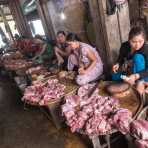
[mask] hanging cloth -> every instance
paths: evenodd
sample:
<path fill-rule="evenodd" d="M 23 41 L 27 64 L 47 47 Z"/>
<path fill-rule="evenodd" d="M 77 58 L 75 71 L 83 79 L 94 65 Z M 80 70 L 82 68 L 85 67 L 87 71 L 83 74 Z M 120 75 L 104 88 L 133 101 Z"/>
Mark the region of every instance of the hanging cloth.
<path fill-rule="evenodd" d="M 128 0 L 106 0 L 106 5 L 107 13 L 108 15 L 112 15 L 115 14 L 116 10 L 116 7 L 120 12 L 120 10 L 127 1 Z"/>
<path fill-rule="evenodd" d="M 142 4 L 142 9 L 143 13 L 147 15 L 148 13 L 148 0 L 144 0 Z"/>
<path fill-rule="evenodd" d="M 114 0 L 106 0 L 106 5 L 107 13 L 108 15 L 112 15 L 115 14 L 116 9 L 116 5 Z"/>
<path fill-rule="evenodd" d="M 118 5 L 122 5 L 126 3 L 127 0 L 114 0 L 115 3 L 118 7 Z"/>
<path fill-rule="evenodd" d="M 114 0 L 116 6 L 119 11 L 120 11 L 120 10 L 127 1 L 128 0 Z"/>

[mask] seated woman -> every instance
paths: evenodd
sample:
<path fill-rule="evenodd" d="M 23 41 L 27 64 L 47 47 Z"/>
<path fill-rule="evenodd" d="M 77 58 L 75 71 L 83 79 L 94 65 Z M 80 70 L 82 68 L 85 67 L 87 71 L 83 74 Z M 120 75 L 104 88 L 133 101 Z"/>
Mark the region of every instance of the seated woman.
<path fill-rule="evenodd" d="M 119 56 L 119 57 L 116 64 L 114 65 L 113 66 L 113 71 L 112 80 L 121 80 L 121 75 L 129 75 L 128 78 L 127 78 L 124 80 L 130 83 L 130 84 L 134 84 L 136 80 L 141 80 L 148 81 L 148 73 L 145 73 L 146 68 L 147 70 L 148 51 L 146 51 L 148 46 L 145 43 L 145 35 L 143 29 L 140 27 L 133 27 L 129 33 L 129 40 L 121 45 Z M 126 71 L 122 72 L 124 71 L 119 72 L 119 69 L 124 65 L 126 65 L 124 70 Z M 141 83 L 137 83 L 138 84 L 137 87 L 139 91 L 139 84 L 141 85 Z M 127 72 L 129 72 L 127 68 L 130 67 L 130 73 Z"/>
<path fill-rule="evenodd" d="M 56 57 L 58 61 L 58 66 L 60 66 L 65 69 L 66 69 L 67 64 L 68 54 L 66 50 L 67 47 L 66 42 L 66 35 L 64 31 L 58 31 L 57 34 L 56 38 L 56 42 L 54 46 L 54 50 Z"/>
<path fill-rule="evenodd" d="M 76 80 L 77 84 L 82 85 L 86 84 L 97 79 L 103 72 L 103 65 L 100 57 L 96 49 L 89 45 L 85 43 L 80 42 L 75 34 L 72 33 L 68 34 L 67 39 L 66 37 L 67 43 L 70 47 L 72 51 L 72 54 L 69 56 L 68 61 L 68 68 L 69 70 L 73 70 L 74 66 L 78 66 L 78 74 L 76 78 Z"/>
<path fill-rule="evenodd" d="M 50 64 L 51 61 L 53 56 L 53 50 L 51 44 L 50 44 L 43 40 L 43 39 L 40 35 L 36 35 L 38 36 L 35 36 L 34 40 L 34 44 L 35 44 L 33 48 L 38 48 L 35 53 L 33 58 L 31 59 L 34 60 L 40 64 L 44 63 L 44 65 L 45 63 L 47 67 L 49 63 Z"/>

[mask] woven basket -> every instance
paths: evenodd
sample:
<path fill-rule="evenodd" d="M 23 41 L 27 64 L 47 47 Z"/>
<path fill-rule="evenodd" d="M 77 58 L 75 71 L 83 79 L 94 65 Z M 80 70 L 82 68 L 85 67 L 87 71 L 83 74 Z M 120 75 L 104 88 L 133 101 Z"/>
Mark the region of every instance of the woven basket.
<path fill-rule="evenodd" d="M 37 103 L 26 100 L 25 99 L 24 103 L 27 104 L 34 106 L 39 106 L 39 104 Z"/>
<path fill-rule="evenodd" d="M 148 106 L 146 106 L 146 107 L 142 109 L 142 110 L 137 117 L 137 119 L 144 119 L 148 121 Z"/>
<path fill-rule="evenodd" d="M 93 137 L 96 136 L 96 137 L 99 136 L 110 135 L 115 133 L 118 132 L 116 129 L 112 129 L 112 130 L 102 133 L 101 133 L 97 135 L 89 135 Z M 84 131 L 83 129 L 78 129 L 77 132 L 84 135 L 87 135 Z"/>
<path fill-rule="evenodd" d="M 63 97 L 59 98 L 61 99 L 52 99 L 48 102 L 48 106 L 49 105 L 59 104 L 62 100 Z"/>
<path fill-rule="evenodd" d="M 57 79 L 57 76 L 56 75 L 52 75 L 52 76 L 47 77 L 40 80 L 37 81 L 44 83 L 47 83 L 48 80 L 53 79 Z"/>

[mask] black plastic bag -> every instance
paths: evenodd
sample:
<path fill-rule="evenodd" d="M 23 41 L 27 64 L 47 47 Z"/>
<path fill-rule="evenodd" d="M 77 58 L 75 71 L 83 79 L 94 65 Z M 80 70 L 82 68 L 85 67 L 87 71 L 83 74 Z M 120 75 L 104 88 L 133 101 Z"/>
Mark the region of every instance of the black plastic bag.
<path fill-rule="evenodd" d="M 114 0 L 106 0 L 106 5 L 107 13 L 108 15 L 112 15 L 115 14 L 116 9 L 116 5 Z"/>

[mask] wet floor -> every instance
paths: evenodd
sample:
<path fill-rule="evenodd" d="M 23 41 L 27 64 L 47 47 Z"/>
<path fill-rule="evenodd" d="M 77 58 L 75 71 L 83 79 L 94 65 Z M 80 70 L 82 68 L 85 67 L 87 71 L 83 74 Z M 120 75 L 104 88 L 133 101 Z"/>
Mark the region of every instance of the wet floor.
<path fill-rule="evenodd" d="M 20 99 L 21 97 L 19 91 L 16 87 L 14 83 L 9 80 L 5 80 L 1 78 L 0 81 L 0 148 L 87 148 L 87 147 L 78 136 L 75 135 L 70 133 L 68 129 L 57 130 L 54 126 L 38 108 L 28 106 L 26 111 L 24 108 L 23 104 Z"/>
<path fill-rule="evenodd" d="M 62 130 L 57 130 L 51 121 L 49 121 L 45 115 L 39 110 L 39 108 L 28 106 L 27 105 L 27 110 L 24 110 L 24 107 L 22 102 L 21 101 L 21 94 L 17 88 L 14 82 L 13 82 L 8 79 L 4 78 L 0 78 L 0 148 L 91 148 L 91 142 L 85 137 L 80 138 L 80 136 L 73 134 L 66 128 L 60 129 Z M 113 148 L 118 148 L 118 144 L 117 146 L 113 146 Z M 120 148 L 122 144 L 120 144 Z M 122 147 L 126 148 L 125 146 Z"/>

